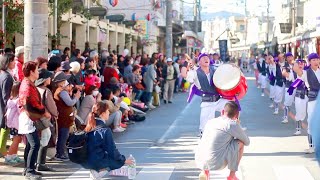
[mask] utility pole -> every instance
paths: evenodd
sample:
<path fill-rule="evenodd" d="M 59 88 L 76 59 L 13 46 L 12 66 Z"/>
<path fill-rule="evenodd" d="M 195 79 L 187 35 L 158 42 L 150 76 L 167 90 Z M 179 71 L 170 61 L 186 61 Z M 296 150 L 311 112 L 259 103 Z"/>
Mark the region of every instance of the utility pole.
<path fill-rule="evenodd" d="M 198 28 L 198 0 L 194 0 L 194 14 L 195 28 L 194 26 L 195 30 L 194 31 L 196 34 L 197 36 Z"/>
<path fill-rule="evenodd" d="M 25 62 L 29 61 L 33 61 L 35 59 L 40 56 L 46 58 L 47 58 L 48 54 L 48 0 L 25 0 L 24 5 L 24 58 Z"/>
<path fill-rule="evenodd" d="M 294 37 L 296 34 L 296 0 L 292 0 L 292 36 Z"/>
<path fill-rule="evenodd" d="M 245 47 L 247 45 L 247 41 L 248 27 L 248 20 L 247 5 L 247 0 L 245 0 L 245 18 L 246 22 L 245 33 Z"/>
<path fill-rule="evenodd" d="M 266 42 L 269 43 L 269 25 L 270 21 L 269 18 L 270 8 L 270 4 L 269 0 L 267 0 L 267 29 L 266 38 Z"/>
<path fill-rule="evenodd" d="M 166 39 L 165 37 L 166 43 L 166 55 L 168 58 L 172 58 L 172 47 L 173 42 L 172 37 L 172 0 L 166 0 Z"/>

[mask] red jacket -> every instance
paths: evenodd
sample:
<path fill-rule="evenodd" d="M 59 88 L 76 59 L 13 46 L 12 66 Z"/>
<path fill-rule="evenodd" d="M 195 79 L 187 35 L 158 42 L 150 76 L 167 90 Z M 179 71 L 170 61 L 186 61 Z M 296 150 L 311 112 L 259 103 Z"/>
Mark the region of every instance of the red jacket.
<path fill-rule="evenodd" d="M 14 76 L 16 80 L 21 82 L 24 78 L 23 69 L 22 70 L 23 66 L 23 63 L 19 62 L 21 61 L 16 60 L 15 67 L 13 73 L 14 71 Z"/>
<path fill-rule="evenodd" d="M 111 78 L 114 77 L 118 80 L 120 79 L 118 73 L 113 67 L 107 66 L 106 65 L 106 69 L 105 67 L 103 74 L 104 78 L 104 85 L 109 85 L 110 83 Z"/>

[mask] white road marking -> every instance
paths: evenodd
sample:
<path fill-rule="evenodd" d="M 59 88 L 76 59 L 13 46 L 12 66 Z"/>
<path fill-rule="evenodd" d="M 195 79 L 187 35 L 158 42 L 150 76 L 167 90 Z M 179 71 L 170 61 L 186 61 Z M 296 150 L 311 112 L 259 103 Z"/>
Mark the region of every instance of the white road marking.
<path fill-rule="evenodd" d="M 314 179 L 307 169 L 303 166 L 273 166 L 273 169 L 275 174 L 277 178 L 277 180 L 302 180 L 300 179 L 307 180 L 314 180 Z"/>
<path fill-rule="evenodd" d="M 157 144 L 163 144 L 172 133 L 177 126 L 180 122 L 184 120 L 184 114 L 190 109 L 191 105 L 194 101 L 191 101 L 191 102 L 187 104 L 187 105 L 180 114 L 174 121 L 167 130 L 157 142 Z M 196 98 L 195 96 L 194 99 Z"/>
<path fill-rule="evenodd" d="M 138 180 L 169 180 L 175 168 L 173 167 L 168 167 L 150 166 L 151 167 L 146 167 L 144 168 L 140 171 L 135 179 Z"/>
<path fill-rule="evenodd" d="M 90 177 L 90 171 L 83 168 L 80 169 L 72 174 L 72 175 L 65 179 L 68 180 L 75 180 L 79 179 L 84 180 L 91 180 Z"/>

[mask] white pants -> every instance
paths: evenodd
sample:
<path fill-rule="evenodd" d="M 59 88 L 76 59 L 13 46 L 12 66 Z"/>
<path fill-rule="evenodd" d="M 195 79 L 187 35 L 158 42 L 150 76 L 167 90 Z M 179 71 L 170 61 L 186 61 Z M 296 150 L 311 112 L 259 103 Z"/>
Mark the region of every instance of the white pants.
<path fill-rule="evenodd" d="M 263 75 L 260 73 L 258 78 L 261 85 L 261 88 L 266 88 L 267 84 L 267 77 Z"/>
<path fill-rule="evenodd" d="M 316 100 L 312 101 L 309 101 L 307 105 L 307 109 L 308 117 L 307 122 L 308 120 L 308 134 L 312 135 L 311 134 L 311 126 L 310 126 L 312 122 L 311 123 L 312 115 L 313 113 L 315 108 L 316 102 Z"/>
<path fill-rule="evenodd" d="M 285 87 L 283 85 L 282 87 L 275 85 L 275 93 L 274 102 L 277 103 L 281 103 L 283 98 L 284 94 Z"/>
<path fill-rule="evenodd" d="M 200 119 L 200 123 L 199 130 L 203 132 L 203 131 L 208 120 L 215 118 L 215 113 L 216 111 L 220 112 L 223 110 L 226 103 L 230 101 L 229 100 L 221 98 L 216 102 L 202 102 L 200 107 L 201 107 Z"/>
<path fill-rule="evenodd" d="M 302 121 L 304 120 L 306 116 L 307 110 L 308 97 L 306 96 L 305 95 L 305 99 L 301 99 L 300 97 L 295 97 L 295 109 L 296 113 L 295 117 L 296 121 Z"/>
<path fill-rule="evenodd" d="M 292 106 L 293 103 L 295 98 L 296 90 L 297 89 L 294 90 L 292 95 L 289 95 L 288 91 L 287 93 L 288 89 L 289 88 L 285 88 L 285 95 L 284 102 L 284 106 L 288 106 L 288 107 Z"/>
<path fill-rule="evenodd" d="M 270 93 L 269 98 L 270 98 L 274 99 L 275 97 L 275 86 L 269 85 L 270 91 Z"/>

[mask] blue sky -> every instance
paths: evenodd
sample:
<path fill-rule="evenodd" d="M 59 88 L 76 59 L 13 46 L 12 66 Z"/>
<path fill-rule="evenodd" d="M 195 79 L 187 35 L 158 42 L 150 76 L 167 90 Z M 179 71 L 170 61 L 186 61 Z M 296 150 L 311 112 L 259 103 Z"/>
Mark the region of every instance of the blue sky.
<path fill-rule="evenodd" d="M 244 10 L 245 0 L 201 0 L 202 10 L 202 11 L 207 12 L 230 11 L 244 14 Z M 255 11 L 256 13 L 260 13 L 262 11 L 266 12 L 267 2 L 267 0 L 247 0 L 247 7 L 249 11 Z M 270 2 L 270 10 L 271 14 L 277 13 L 276 12 L 276 10 L 282 0 L 269 0 Z M 191 3 L 195 1 L 193 0 L 183 0 L 186 2 L 190 2 Z"/>

